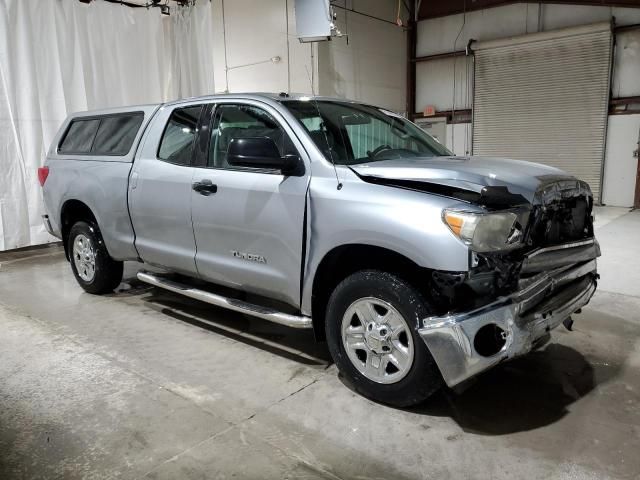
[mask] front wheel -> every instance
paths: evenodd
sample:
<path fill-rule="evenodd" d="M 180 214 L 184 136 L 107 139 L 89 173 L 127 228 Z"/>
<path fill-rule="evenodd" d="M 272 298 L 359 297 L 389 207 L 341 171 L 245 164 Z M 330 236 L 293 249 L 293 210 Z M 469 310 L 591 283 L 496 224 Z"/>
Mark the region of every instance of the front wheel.
<path fill-rule="evenodd" d="M 80 220 L 72 226 L 68 240 L 68 251 L 72 270 L 77 281 L 84 290 L 93 294 L 102 294 L 111 292 L 120 284 L 123 274 L 123 262 L 114 260 L 108 253 L 97 226 Z"/>
<path fill-rule="evenodd" d="M 422 402 L 442 386 L 442 378 L 433 358 L 417 331 L 421 320 L 429 315 L 428 304 L 417 290 L 396 275 L 374 270 L 366 270 L 354 273 L 339 284 L 330 297 L 325 321 L 329 350 L 339 370 L 356 391 L 373 400 L 400 407 L 406 407 Z"/>

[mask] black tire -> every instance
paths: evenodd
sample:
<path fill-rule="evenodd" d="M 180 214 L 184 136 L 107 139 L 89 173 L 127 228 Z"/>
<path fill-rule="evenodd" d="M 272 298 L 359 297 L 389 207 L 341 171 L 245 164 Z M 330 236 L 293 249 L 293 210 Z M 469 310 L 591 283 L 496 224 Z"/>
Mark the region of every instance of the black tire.
<path fill-rule="evenodd" d="M 82 288 L 89 293 L 98 295 L 112 292 L 120 284 L 123 274 L 123 262 L 114 260 L 108 253 L 105 245 L 97 225 L 83 221 L 79 221 L 72 226 L 68 239 L 68 252 L 72 270 L 77 281 Z M 83 279 L 79 274 L 74 257 L 74 243 L 81 234 L 88 239 L 92 249 L 95 254 L 95 268 L 93 277 L 88 280 Z"/>
<path fill-rule="evenodd" d="M 337 286 L 329 299 L 325 323 L 328 346 L 332 357 L 345 380 L 354 390 L 366 397 L 378 402 L 398 407 L 407 407 L 421 403 L 443 386 L 443 380 L 439 370 L 426 345 L 417 332 L 421 320 L 429 315 L 430 309 L 426 300 L 417 290 L 396 275 L 376 270 L 363 270 L 350 275 Z M 342 320 L 348 308 L 355 302 L 366 297 L 372 297 L 386 302 L 394 307 L 404 318 L 408 324 L 412 337 L 414 348 L 414 355 L 412 364 L 406 375 L 395 383 L 379 383 L 371 380 L 365 376 L 354 366 L 343 345 L 341 329 Z"/>

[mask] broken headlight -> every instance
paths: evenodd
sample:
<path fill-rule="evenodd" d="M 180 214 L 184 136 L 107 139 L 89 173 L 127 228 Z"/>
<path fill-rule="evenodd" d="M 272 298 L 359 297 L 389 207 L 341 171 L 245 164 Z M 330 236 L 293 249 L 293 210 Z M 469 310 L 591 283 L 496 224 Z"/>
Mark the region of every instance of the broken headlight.
<path fill-rule="evenodd" d="M 453 233 L 473 250 L 479 252 L 485 252 L 511 249 L 520 246 L 523 238 L 523 228 L 519 222 L 519 216 L 513 212 L 498 212 L 486 213 L 468 212 L 456 210 L 444 210 L 443 219 Z"/>

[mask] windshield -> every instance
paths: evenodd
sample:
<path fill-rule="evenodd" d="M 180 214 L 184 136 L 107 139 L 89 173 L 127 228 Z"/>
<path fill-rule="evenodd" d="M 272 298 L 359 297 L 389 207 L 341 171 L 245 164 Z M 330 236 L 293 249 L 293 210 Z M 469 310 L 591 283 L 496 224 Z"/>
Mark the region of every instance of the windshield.
<path fill-rule="evenodd" d="M 304 126 L 313 140 L 328 160 L 340 165 L 352 165 L 376 161 L 422 157 L 448 156 L 453 154 L 441 144 L 418 127 L 393 113 L 377 108 L 360 104 L 333 101 L 297 100 L 291 100 L 282 102 L 298 119 Z"/>

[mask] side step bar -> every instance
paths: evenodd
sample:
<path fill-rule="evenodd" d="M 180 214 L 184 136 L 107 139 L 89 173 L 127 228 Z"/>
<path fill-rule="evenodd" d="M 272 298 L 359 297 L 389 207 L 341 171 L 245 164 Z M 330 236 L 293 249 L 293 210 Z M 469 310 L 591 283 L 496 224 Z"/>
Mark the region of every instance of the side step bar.
<path fill-rule="evenodd" d="M 179 283 L 149 272 L 138 272 L 137 277 L 140 281 L 198 300 L 217 306 L 256 317 L 279 324 L 294 328 L 312 328 L 312 319 L 309 317 L 292 315 L 284 313 L 268 308 L 252 304 L 244 301 L 226 297 L 202 290 L 191 287 L 185 284 Z"/>

